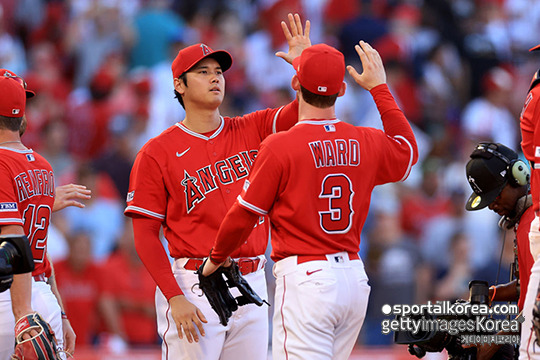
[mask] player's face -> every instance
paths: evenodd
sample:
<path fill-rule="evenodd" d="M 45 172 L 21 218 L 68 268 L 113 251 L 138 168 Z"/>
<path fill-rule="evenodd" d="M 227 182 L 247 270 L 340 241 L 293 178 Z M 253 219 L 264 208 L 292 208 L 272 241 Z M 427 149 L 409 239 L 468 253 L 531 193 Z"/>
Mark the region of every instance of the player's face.
<path fill-rule="evenodd" d="M 206 108 L 217 108 L 223 101 L 225 89 L 225 81 L 221 67 L 215 59 L 211 58 L 206 58 L 197 63 L 192 69 L 187 72 L 187 86 L 183 86 L 184 84 L 179 84 L 184 96 L 184 104 L 188 107 L 192 104 Z"/>
<path fill-rule="evenodd" d="M 501 192 L 497 198 L 489 205 L 489 209 L 493 211 L 502 216 L 506 216 L 513 217 L 513 214 L 519 194 L 518 190 L 510 185 L 506 185 Z"/>

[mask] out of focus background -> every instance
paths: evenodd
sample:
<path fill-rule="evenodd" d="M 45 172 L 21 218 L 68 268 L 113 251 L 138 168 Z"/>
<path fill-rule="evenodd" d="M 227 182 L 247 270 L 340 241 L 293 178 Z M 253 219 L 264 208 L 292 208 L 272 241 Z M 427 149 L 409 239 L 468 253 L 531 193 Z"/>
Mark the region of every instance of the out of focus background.
<path fill-rule="evenodd" d="M 353 46 L 364 39 L 381 53 L 387 72 L 388 86 L 413 126 L 418 142 L 421 158 L 407 181 L 376 188 L 360 247 L 372 288 L 368 313 L 355 353 L 368 359 L 407 357 L 405 346 L 393 347 L 392 335 L 381 335 L 382 305 L 466 298 L 470 279 L 483 279 L 492 284 L 509 280 L 509 265 L 513 260 L 513 234 L 502 234 L 497 225 L 498 217 L 487 209 L 469 213 L 463 209 L 470 190 L 465 177 L 465 165 L 476 141 L 489 140 L 502 143 L 520 152 L 519 116 L 532 75 L 540 66 L 540 56 L 527 50 L 540 42 L 540 1 L 529 0 L 197 0 L 0 0 L 0 66 L 23 76 L 38 96 L 28 101 L 27 114 L 29 125 L 22 141 L 49 159 L 56 174 L 57 186 L 73 182 L 86 185 L 94 194 L 85 209 L 71 208 L 54 214 L 48 249 L 54 261 L 58 283 L 69 318 L 76 332 L 79 358 L 97 359 L 103 353 L 109 358 L 159 358 L 159 340 L 155 329 L 154 284 L 135 253 L 131 225 L 123 215 L 131 165 L 141 145 L 184 117 L 183 109 L 173 97 L 171 62 L 180 48 L 201 41 L 216 49 L 228 49 L 235 61 L 226 74 L 226 96 L 220 112 L 229 117 L 268 107 L 282 106 L 294 97 L 289 83 L 294 70 L 274 53 L 288 48 L 279 23 L 292 11 L 312 21 L 311 43 L 325 42 L 343 51 L 347 63 L 361 68 Z M 371 97 L 346 74 L 347 94 L 338 100 L 338 118 L 355 125 L 381 127 L 381 121 Z M 268 270 L 270 294 L 272 298 L 272 278 Z"/>

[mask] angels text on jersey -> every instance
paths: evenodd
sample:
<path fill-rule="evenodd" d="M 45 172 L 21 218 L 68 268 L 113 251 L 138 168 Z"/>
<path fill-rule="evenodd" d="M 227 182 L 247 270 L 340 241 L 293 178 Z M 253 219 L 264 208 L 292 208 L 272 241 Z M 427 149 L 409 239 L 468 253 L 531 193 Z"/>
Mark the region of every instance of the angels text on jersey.
<path fill-rule="evenodd" d="M 180 183 L 184 188 L 187 213 L 190 213 L 198 204 L 206 199 L 206 194 L 218 189 L 219 184 L 228 185 L 247 177 L 257 154 L 258 150 L 251 150 L 241 152 L 228 157 L 228 158 L 214 162 L 196 170 L 195 173 L 191 173 L 184 169 L 184 176 Z"/>

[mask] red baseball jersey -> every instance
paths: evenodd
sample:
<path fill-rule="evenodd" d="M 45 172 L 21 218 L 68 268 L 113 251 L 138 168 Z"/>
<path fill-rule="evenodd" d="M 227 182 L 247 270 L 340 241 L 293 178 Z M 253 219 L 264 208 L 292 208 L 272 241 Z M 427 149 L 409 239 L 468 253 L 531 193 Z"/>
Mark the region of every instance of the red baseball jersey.
<path fill-rule="evenodd" d="M 525 101 L 520 117 L 520 125 L 522 136 L 522 141 L 521 146 L 526 159 L 530 161 L 533 165 L 531 171 L 531 191 L 533 199 L 533 208 L 537 213 L 540 208 L 540 121 L 540 107 L 538 104 L 540 97 L 540 86 L 537 85 L 529 92 Z"/>
<path fill-rule="evenodd" d="M 356 127 L 338 120 L 304 120 L 295 125 L 291 130 L 273 135 L 263 142 L 251 175 L 238 199 L 240 206 L 260 215 L 269 215 L 272 233 L 272 259 L 276 261 L 292 255 L 319 255 L 344 251 L 354 253 L 359 251 L 360 234 L 368 213 L 372 190 L 376 185 L 403 180 L 407 177 L 417 158 L 417 148 L 413 133 L 403 113 L 399 110 L 386 86 L 378 86 L 372 93 L 382 116 L 385 132 L 373 128 Z M 216 255 L 220 253 L 216 244 Z"/>
<path fill-rule="evenodd" d="M 104 275 L 100 266 L 92 263 L 87 266 L 80 272 L 75 271 L 69 264 L 67 259 L 54 263 L 56 281 L 66 312 L 69 316 L 70 322 L 77 336 L 76 341 L 77 345 L 82 345 L 87 346 L 92 344 L 93 336 L 98 333 L 98 323 L 99 319 L 96 315 L 103 285 L 103 279 L 108 279 L 111 273 Z"/>
<path fill-rule="evenodd" d="M 518 304 L 520 310 L 523 310 L 523 307 L 531 273 L 531 269 L 535 261 L 530 251 L 529 232 L 531 227 L 531 223 L 536 216 L 531 205 L 522 215 L 516 229 L 516 235 L 518 251 L 518 265 L 519 271 L 520 293 Z"/>
<path fill-rule="evenodd" d="M 48 231 L 54 200 L 55 192 L 54 177 L 51 165 L 42 156 L 31 150 L 18 150 L 0 147 L 0 225 L 19 225 L 23 226 L 25 234 L 29 239 L 34 259 L 35 267 L 33 275 L 45 273 L 50 277 L 50 265 L 46 256 Z"/>
<path fill-rule="evenodd" d="M 240 192 L 244 181 L 248 176 L 262 140 L 274 132 L 289 129 L 298 119 L 298 102 L 294 101 L 286 106 L 276 109 L 261 110 L 241 117 L 223 117 L 218 129 L 212 134 L 200 134 L 190 130 L 180 123 L 174 125 L 155 138 L 151 139 L 138 153 L 130 177 L 130 185 L 125 213 L 128 217 L 136 214 L 162 221 L 164 235 L 167 240 L 171 256 L 175 258 L 187 257 L 200 258 L 208 256 L 222 220 Z M 233 256 L 238 257 L 253 256 L 264 254 L 268 239 L 268 229 L 262 216 L 250 238 Z"/>

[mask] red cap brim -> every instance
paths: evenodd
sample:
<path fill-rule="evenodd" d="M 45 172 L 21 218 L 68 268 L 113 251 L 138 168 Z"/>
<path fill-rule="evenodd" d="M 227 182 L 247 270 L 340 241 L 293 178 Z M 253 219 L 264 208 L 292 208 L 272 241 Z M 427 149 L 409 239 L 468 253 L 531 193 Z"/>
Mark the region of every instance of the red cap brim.
<path fill-rule="evenodd" d="M 535 51 L 540 49 L 540 44 L 536 46 L 529 49 L 529 51 Z"/>
<path fill-rule="evenodd" d="M 30 90 L 25 90 L 26 94 L 26 98 L 29 99 L 27 98 L 31 98 L 35 96 L 35 92 Z"/>

